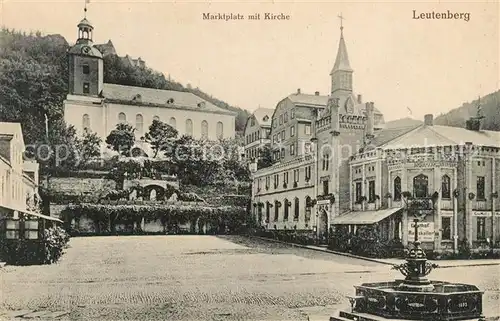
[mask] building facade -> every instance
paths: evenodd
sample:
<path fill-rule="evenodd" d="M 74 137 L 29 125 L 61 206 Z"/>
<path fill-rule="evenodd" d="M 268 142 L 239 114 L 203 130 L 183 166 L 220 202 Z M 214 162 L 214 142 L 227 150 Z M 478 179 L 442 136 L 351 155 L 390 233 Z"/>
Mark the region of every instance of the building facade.
<path fill-rule="evenodd" d="M 298 90 L 278 103 L 271 120 L 271 147 L 274 163 L 271 167 L 256 169 L 253 174 L 253 206 L 257 221 L 266 229 L 293 229 L 313 233 L 320 239 L 327 240 L 331 218 L 349 208 L 349 186 L 338 182 L 349 178 L 349 158 L 333 157 L 338 155 L 336 151 L 348 154 L 362 146 L 366 135 L 367 112 L 370 114 L 372 132 L 375 132 L 384 126 L 384 117 L 373 103 L 362 103 L 362 95 L 355 95 L 353 89 L 353 70 L 350 65 L 342 27 L 338 50 L 333 69 L 330 74 L 331 80 L 331 91 L 329 95 L 322 95 L 318 92 L 311 94 L 305 94 Z"/>
<path fill-rule="evenodd" d="M 212 140 L 235 138 L 235 113 L 218 107 L 191 93 L 167 90 L 163 90 L 104 83 L 103 76 L 104 72 L 103 55 L 93 43 L 92 37 L 93 31 L 93 26 L 87 19 L 83 19 L 78 25 L 78 39 L 76 43 L 69 51 L 69 92 L 64 103 L 65 122 L 73 126 L 81 136 L 86 130 L 97 133 L 103 140 L 115 128 L 118 123 L 129 122 L 136 130 L 136 140 L 140 141 L 155 118 L 170 125 L 178 130 L 179 136 L 185 135 Z"/>
<path fill-rule="evenodd" d="M 261 151 L 265 146 L 270 144 L 271 123 L 271 119 L 274 109 L 258 108 L 247 119 L 244 130 L 244 147 L 245 159 L 251 161 L 258 159 Z"/>
<path fill-rule="evenodd" d="M 500 183 L 500 132 L 480 130 L 480 117 L 475 117 L 468 121 L 466 128 L 459 128 L 433 125 L 433 115 L 426 115 L 424 124 L 411 127 L 396 129 L 379 137 L 375 136 L 367 145 L 364 151 L 353 156 L 350 166 L 351 177 L 349 186 L 351 195 L 350 212 L 333 219 L 333 226 L 347 225 L 352 232 L 356 226 L 378 224 L 379 232 L 388 239 L 400 239 L 405 246 L 415 239 L 415 219 L 419 220 L 418 237 L 424 247 L 438 252 L 451 251 L 457 252 L 464 243 L 476 250 L 500 246 L 500 216 L 498 194 L 498 187 Z"/>

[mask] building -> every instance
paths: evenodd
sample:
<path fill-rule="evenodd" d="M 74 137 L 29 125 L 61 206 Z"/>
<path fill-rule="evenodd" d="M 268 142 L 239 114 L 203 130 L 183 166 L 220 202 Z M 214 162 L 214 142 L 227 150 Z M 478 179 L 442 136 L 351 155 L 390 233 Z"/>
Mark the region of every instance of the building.
<path fill-rule="evenodd" d="M 94 28 L 85 17 L 78 25 L 78 38 L 76 43 L 69 51 L 69 92 L 64 103 L 64 111 L 66 124 L 73 125 L 81 136 L 87 129 L 105 139 L 118 123 L 128 122 L 135 128 L 136 139 L 139 143 L 154 119 L 164 121 L 178 130 L 179 136 L 184 135 L 213 140 L 235 138 L 235 113 L 218 107 L 191 93 L 167 90 L 163 90 L 104 83 L 103 76 L 103 55 L 93 43 L 92 37 Z M 107 51 L 115 51 L 108 44 Z M 147 148 L 142 143 L 141 148 Z"/>
<path fill-rule="evenodd" d="M 260 156 L 260 152 L 263 147 L 270 144 L 271 122 L 271 118 L 274 112 L 274 109 L 262 108 L 258 108 L 247 119 L 244 130 L 244 147 L 245 159 L 250 160 L 257 160 Z"/>
<path fill-rule="evenodd" d="M 39 227 L 43 228 L 44 224 L 37 224 L 42 221 L 60 221 L 57 219 L 42 215 L 34 211 L 39 198 L 38 194 L 39 164 L 33 161 L 24 160 L 24 156 L 25 146 L 20 123 L 0 122 L 0 238 L 2 241 L 6 239 L 33 239 L 38 238 Z M 29 221 L 37 223 L 23 222 Z"/>
<path fill-rule="evenodd" d="M 350 65 L 342 27 L 336 59 L 331 74 L 331 91 L 329 95 L 322 95 L 318 92 L 311 94 L 304 94 L 299 90 L 279 101 L 271 119 L 271 146 L 274 163 L 271 167 L 259 169 L 253 173 L 253 198 L 254 212 L 258 222 L 266 229 L 287 230 L 291 229 L 308 233 L 313 233 L 318 237 L 326 240 L 330 220 L 341 211 L 349 209 L 349 185 L 339 184 L 339 180 L 349 180 L 349 166 L 348 159 L 338 163 L 334 160 L 332 147 L 347 146 L 350 151 L 362 146 L 364 139 L 367 120 L 367 112 L 371 113 L 371 128 L 376 131 L 383 127 L 384 117 L 372 103 L 364 104 L 361 95 L 355 95 L 353 88 L 353 70 Z M 333 202 L 335 196 L 337 201 Z"/>
<path fill-rule="evenodd" d="M 469 120 L 466 128 L 461 128 L 433 125 L 433 115 L 426 115 L 424 124 L 408 127 L 382 131 L 367 143 L 363 151 L 353 156 L 350 165 L 351 176 L 349 182 L 351 196 L 350 211 L 333 219 L 331 224 L 338 228 L 347 228 L 354 233 L 356 227 L 375 224 L 381 236 L 387 239 L 400 239 L 405 246 L 414 239 L 414 219 L 419 218 L 418 237 L 424 248 L 439 252 L 450 251 L 458 252 L 460 244 L 466 243 L 472 250 L 490 249 L 491 245 L 500 249 L 500 230 L 498 189 L 500 185 L 500 132 L 480 130 L 481 116 L 474 117 Z"/>

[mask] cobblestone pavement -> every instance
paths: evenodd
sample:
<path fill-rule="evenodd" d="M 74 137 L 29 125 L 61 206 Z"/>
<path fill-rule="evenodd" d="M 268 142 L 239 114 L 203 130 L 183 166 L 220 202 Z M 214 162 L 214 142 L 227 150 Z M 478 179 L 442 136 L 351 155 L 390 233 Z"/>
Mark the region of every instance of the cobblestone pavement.
<path fill-rule="evenodd" d="M 308 316 L 321 315 L 327 316 L 348 303 L 343 296 L 353 293 L 353 285 L 363 282 L 390 280 L 399 277 L 398 272 L 389 270 L 387 265 L 263 241 L 234 236 L 221 237 L 207 236 L 130 236 L 126 237 L 92 237 L 72 239 L 68 250 L 59 263 L 54 265 L 20 267 L 6 266 L 0 270 L 0 310 L 28 310 L 71 311 L 60 320 L 302 320 L 307 320 Z M 498 310 L 499 294 L 499 266 L 483 266 L 439 269 L 432 273 L 433 279 L 474 283 L 485 291 L 485 315 L 500 315 Z"/>

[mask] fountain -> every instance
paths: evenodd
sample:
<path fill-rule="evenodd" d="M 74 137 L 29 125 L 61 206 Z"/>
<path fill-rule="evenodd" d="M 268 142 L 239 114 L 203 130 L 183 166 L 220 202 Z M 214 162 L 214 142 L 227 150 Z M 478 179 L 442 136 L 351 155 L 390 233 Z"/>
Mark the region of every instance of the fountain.
<path fill-rule="evenodd" d="M 418 225 L 419 219 L 415 217 L 415 237 L 413 248 L 407 251 L 406 263 L 392 267 L 398 270 L 406 277 L 404 279 L 386 282 L 372 283 L 365 283 L 355 287 L 355 295 L 348 297 L 351 304 L 351 312 L 340 311 L 337 316 L 330 317 L 330 321 L 344 321 L 348 320 L 365 321 L 400 320 L 428 320 L 437 321 L 470 320 L 480 321 L 485 319 L 482 315 L 482 298 L 483 292 L 473 285 L 430 280 L 426 278 L 432 270 L 438 266 L 427 261 L 426 255 L 418 240 Z"/>

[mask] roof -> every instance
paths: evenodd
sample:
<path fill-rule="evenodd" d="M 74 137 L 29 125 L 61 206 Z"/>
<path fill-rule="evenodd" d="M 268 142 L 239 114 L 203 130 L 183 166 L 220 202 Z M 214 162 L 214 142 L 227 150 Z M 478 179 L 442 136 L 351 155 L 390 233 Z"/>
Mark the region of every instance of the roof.
<path fill-rule="evenodd" d="M 335 62 L 331 73 L 332 73 L 339 70 L 346 71 L 353 71 L 353 70 L 350 66 L 347 50 L 345 42 L 343 35 L 343 28 L 341 28 L 341 37 L 339 43 L 339 45 Z"/>
<path fill-rule="evenodd" d="M 355 211 L 349 212 L 340 216 L 334 217 L 331 224 L 338 225 L 367 225 L 374 224 L 394 214 L 403 208 L 390 208 L 374 211 Z"/>
<path fill-rule="evenodd" d="M 93 28 L 92 24 L 91 23 L 88 19 L 84 18 L 78 23 L 80 24 L 76 25 L 80 28 L 80 27 L 84 27 L 86 26 L 92 28 Z"/>
<path fill-rule="evenodd" d="M 250 117 L 254 116 L 261 127 L 262 126 L 271 126 L 272 116 L 274 112 L 274 109 L 266 108 L 257 108 Z M 268 116 L 267 120 L 265 120 L 265 116 Z"/>
<path fill-rule="evenodd" d="M 0 122 L 0 134 L 6 134 L 11 135 L 18 134 L 20 135 L 19 139 L 23 140 L 22 129 L 21 124 L 16 122 Z"/>
<path fill-rule="evenodd" d="M 387 129 L 385 128 L 381 130 L 375 132 L 375 136 L 370 142 L 370 146 L 374 147 L 378 147 L 390 142 L 399 137 L 415 129 L 420 126 L 416 125 L 418 126 L 412 126 L 400 128 L 393 128 Z"/>
<path fill-rule="evenodd" d="M 410 117 L 405 117 L 407 118 L 396 119 L 398 120 L 389 121 L 384 124 L 384 129 L 391 129 L 398 128 L 413 127 L 418 126 L 423 124 L 423 122 L 419 120 L 414 119 Z"/>
<path fill-rule="evenodd" d="M 292 94 L 287 97 L 294 103 L 297 104 L 312 105 L 316 105 L 319 107 L 326 107 L 328 102 L 329 96 L 325 96 L 308 94 Z"/>
<path fill-rule="evenodd" d="M 129 86 L 106 83 L 104 84 L 102 94 L 105 99 L 110 101 L 114 101 L 125 104 L 136 104 L 162 106 L 170 108 L 176 108 L 232 115 L 236 115 L 236 113 L 230 111 L 216 106 L 213 104 L 189 92 L 185 92 L 177 91 Z M 169 104 L 166 102 L 173 99 L 173 102 Z"/>
<path fill-rule="evenodd" d="M 382 148 L 387 149 L 406 148 L 426 146 L 438 146 L 461 145 L 467 143 L 471 143 L 478 146 L 483 146 L 500 147 L 500 132 L 496 131 L 487 131 L 483 130 L 479 131 L 469 130 L 459 127 L 444 126 L 438 125 L 429 126 L 421 125 L 385 143 L 381 144 Z M 382 129 L 381 133 L 385 131 Z"/>

